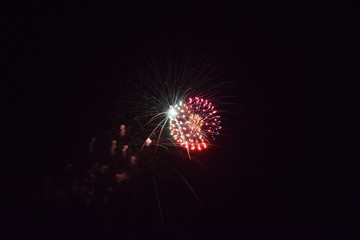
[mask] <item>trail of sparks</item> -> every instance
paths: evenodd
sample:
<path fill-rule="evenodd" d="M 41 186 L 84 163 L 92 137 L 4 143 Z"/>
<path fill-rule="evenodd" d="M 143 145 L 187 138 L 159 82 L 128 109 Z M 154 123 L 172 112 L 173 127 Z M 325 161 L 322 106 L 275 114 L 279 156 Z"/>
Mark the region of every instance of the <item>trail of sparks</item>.
<path fill-rule="evenodd" d="M 163 215 L 162 208 L 160 202 L 159 194 L 155 178 L 154 171 L 154 165 L 152 168 L 153 175 L 152 173 L 153 177 L 153 180 L 155 188 L 157 200 L 159 209 L 160 215 L 161 226 L 164 227 Z"/>
<path fill-rule="evenodd" d="M 159 126 L 161 126 L 164 121 L 166 124 L 167 119 L 166 118 L 162 120 L 153 130 L 147 139 L 150 139 L 151 137 Z M 147 143 L 147 141 L 145 141 L 141 149 L 142 151 L 144 147 Z"/>
<path fill-rule="evenodd" d="M 190 184 L 182 174 L 175 169 L 169 165 L 169 166 L 183 181 L 186 185 L 196 198 L 197 199 L 200 204 L 201 202 L 201 201 L 195 191 L 191 186 Z"/>

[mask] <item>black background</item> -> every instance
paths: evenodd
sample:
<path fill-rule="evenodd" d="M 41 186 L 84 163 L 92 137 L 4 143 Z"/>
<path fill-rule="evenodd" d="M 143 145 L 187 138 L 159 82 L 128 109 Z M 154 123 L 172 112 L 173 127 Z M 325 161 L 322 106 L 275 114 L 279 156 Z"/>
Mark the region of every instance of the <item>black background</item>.
<path fill-rule="evenodd" d="M 6 184 L 4 218 L 7 222 L 0 234 L 7 236 L 45 236 L 49 239 L 58 236 L 84 238 L 97 236 L 132 237 L 165 237 L 169 239 L 242 237 L 246 239 L 336 239 L 337 235 L 349 234 L 346 228 L 353 224 L 352 213 L 337 206 L 338 199 L 347 198 L 344 189 L 351 187 L 341 185 L 339 180 L 345 176 L 335 158 L 341 157 L 320 137 L 338 128 L 321 117 L 330 108 L 341 111 L 341 89 L 329 92 L 330 88 L 338 85 L 338 72 L 332 61 L 336 58 L 345 59 L 351 48 L 346 39 L 350 39 L 354 27 L 351 23 L 352 14 L 348 7 L 337 4 L 320 5 L 279 3 L 262 5 L 246 4 L 225 8 L 217 5 L 193 6 L 189 5 L 139 6 L 85 4 L 56 6 L 39 4 L 17 6 L 5 15 L 6 29 L 2 31 L 6 41 L 2 51 L 8 68 L 8 75 L 3 93 L 5 105 L 6 132 L 11 154 L 6 159 L 11 170 L 4 175 Z M 148 206 L 135 216 L 124 212 L 124 218 L 115 220 L 109 227 L 98 213 L 76 212 L 76 227 L 65 220 L 70 218 L 56 212 L 56 206 L 32 212 L 19 185 L 27 181 L 36 183 L 65 156 L 73 151 L 78 140 L 90 137 L 85 127 L 95 125 L 104 113 L 104 105 L 112 104 L 105 88 L 122 83 L 121 77 L 127 75 L 136 61 L 141 61 L 147 50 L 158 51 L 164 43 L 176 46 L 186 45 L 191 52 L 205 51 L 217 58 L 226 73 L 225 78 L 236 83 L 236 87 L 226 90 L 225 94 L 238 96 L 237 105 L 226 107 L 229 113 L 224 135 L 216 142 L 220 147 L 204 157 L 205 170 L 188 162 L 188 176 L 203 203 L 197 203 L 192 196 L 180 190 L 175 194 L 178 199 L 164 204 L 168 214 L 165 220 L 165 228 L 161 227 L 155 197 L 147 192 L 139 202 L 149 202 Z"/>

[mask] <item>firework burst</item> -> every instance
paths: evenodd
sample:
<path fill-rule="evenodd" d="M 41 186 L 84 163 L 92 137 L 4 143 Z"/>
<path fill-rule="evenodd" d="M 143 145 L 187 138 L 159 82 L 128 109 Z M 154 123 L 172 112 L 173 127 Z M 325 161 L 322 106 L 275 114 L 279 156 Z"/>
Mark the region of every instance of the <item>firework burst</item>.
<path fill-rule="evenodd" d="M 202 98 L 195 97 L 194 99 L 191 98 L 185 103 L 180 102 L 179 104 L 174 106 L 170 105 L 169 109 L 170 127 L 170 133 L 176 144 L 192 151 L 196 150 L 200 151 L 207 148 L 207 147 L 210 142 L 210 138 L 215 141 L 215 136 L 219 134 L 221 120 L 219 120 L 220 116 L 216 114 L 217 112 L 211 102 Z"/>
<path fill-rule="evenodd" d="M 140 126 L 143 136 L 141 151 L 146 147 L 164 148 L 168 150 L 174 147 L 186 150 L 189 160 L 191 157 L 190 152 L 202 151 L 214 145 L 215 137 L 220 133 L 221 125 L 219 110 L 214 108 L 221 107 L 224 98 L 222 90 L 229 85 L 219 75 L 219 66 L 212 64 L 205 55 L 197 55 L 191 54 L 187 51 L 168 49 L 167 53 L 159 56 L 151 56 L 145 64 L 137 64 L 136 74 L 127 80 L 121 89 L 121 115 L 127 114 L 126 119 L 134 119 L 136 124 L 128 123 L 133 126 Z"/>

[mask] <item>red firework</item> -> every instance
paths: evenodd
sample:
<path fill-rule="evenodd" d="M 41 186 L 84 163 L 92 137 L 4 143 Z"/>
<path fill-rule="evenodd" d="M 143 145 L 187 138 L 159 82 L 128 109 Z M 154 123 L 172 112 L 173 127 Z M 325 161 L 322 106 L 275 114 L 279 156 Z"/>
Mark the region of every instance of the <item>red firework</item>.
<path fill-rule="evenodd" d="M 215 136 L 219 134 L 221 120 L 219 120 L 220 116 L 216 114 L 217 112 L 211 102 L 202 98 L 195 97 L 195 99 L 189 98 L 186 104 L 181 102 L 177 105 L 169 107 L 170 117 L 170 133 L 175 141 L 175 143 L 190 150 L 196 150 L 201 151 L 202 149 L 206 149 L 209 143 L 209 137 L 214 140 Z"/>

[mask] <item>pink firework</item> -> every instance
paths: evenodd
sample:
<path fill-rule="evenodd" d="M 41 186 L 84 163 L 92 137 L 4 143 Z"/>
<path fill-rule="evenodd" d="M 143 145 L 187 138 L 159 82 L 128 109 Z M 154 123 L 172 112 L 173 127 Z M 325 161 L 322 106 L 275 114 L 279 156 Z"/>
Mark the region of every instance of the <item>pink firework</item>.
<path fill-rule="evenodd" d="M 221 120 L 219 120 L 220 116 L 216 114 L 217 112 L 211 102 L 202 98 L 194 97 L 196 98 L 189 98 L 186 104 L 181 102 L 177 105 L 169 107 L 170 119 L 170 133 L 175 141 L 175 143 L 190 150 L 196 150 L 201 151 L 202 149 L 206 149 L 209 143 L 209 138 L 214 140 L 215 136 L 219 134 Z"/>

